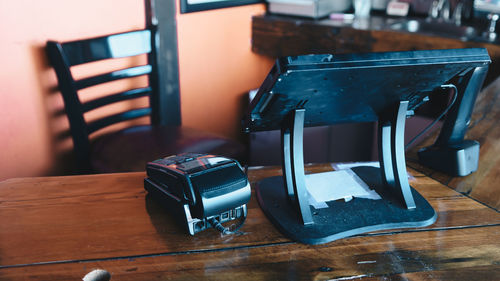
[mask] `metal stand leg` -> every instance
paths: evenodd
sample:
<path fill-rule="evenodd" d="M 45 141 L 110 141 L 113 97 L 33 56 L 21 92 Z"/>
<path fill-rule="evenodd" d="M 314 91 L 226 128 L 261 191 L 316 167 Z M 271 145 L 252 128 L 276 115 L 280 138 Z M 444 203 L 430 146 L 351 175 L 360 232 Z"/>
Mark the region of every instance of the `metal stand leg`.
<path fill-rule="evenodd" d="M 296 109 L 290 113 L 281 131 L 282 143 L 282 154 L 283 176 L 286 188 L 286 191 L 291 204 L 295 206 L 297 210 L 301 215 L 301 220 L 304 225 L 313 224 L 313 221 L 308 200 L 308 195 L 305 182 L 303 152 L 303 133 L 305 109 Z"/>
<path fill-rule="evenodd" d="M 393 189 L 395 188 L 395 181 L 394 172 L 392 167 L 391 146 L 391 122 L 386 121 L 386 122 L 379 121 L 379 139 L 378 143 L 379 155 L 379 160 L 382 174 L 382 178 L 384 185 L 389 186 Z"/>
<path fill-rule="evenodd" d="M 404 202 L 406 208 L 413 209 L 416 207 L 410 187 L 408 182 L 408 178 L 406 168 L 404 146 L 404 136 L 406 116 L 408 105 L 408 101 L 401 101 L 397 106 L 396 110 L 387 114 L 385 120 L 379 122 L 379 160 L 381 165 L 382 179 L 385 185 Z"/>

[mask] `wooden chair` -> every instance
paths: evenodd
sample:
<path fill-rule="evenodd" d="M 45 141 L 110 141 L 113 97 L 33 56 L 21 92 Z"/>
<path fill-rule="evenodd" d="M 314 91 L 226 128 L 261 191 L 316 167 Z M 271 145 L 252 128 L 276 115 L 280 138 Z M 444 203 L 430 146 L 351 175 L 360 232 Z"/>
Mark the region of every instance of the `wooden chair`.
<path fill-rule="evenodd" d="M 78 168 L 80 172 L 110 172 L 141 171 L 145 169 L 145 163 L 162 157 L 183 152 L 191 152 L 217 154 L 241 160 L 246 155 L 243 145 L 211 134 L 180 126 L 159 126 L 153 117 L 149 125 L 133 126 L 93 138 L 88 137 L 99 130 L 113 124 L 155 114 L 152 101 L 158 93 L 159 82 L 156 60 L 155 27 L 147 29 L 82 40 L 61 43 L 48 40 L 46 48 L 49 60 L 56 72 L 70 126 Z M 102 60 L 136 56 L 142 54 L 148 55 L 147 63 L 86 78 L 75 80 L 71 67 Z M 82 89 L 116 80 L 124 79 L 148 75 L 148 86 L 115 93 L 84 102 L 80 98 Z M 149 96 L 149 107 L 136 108 L 87 122 L 84 114 L 98 108 L 127 100 L 136 99 Z"/>

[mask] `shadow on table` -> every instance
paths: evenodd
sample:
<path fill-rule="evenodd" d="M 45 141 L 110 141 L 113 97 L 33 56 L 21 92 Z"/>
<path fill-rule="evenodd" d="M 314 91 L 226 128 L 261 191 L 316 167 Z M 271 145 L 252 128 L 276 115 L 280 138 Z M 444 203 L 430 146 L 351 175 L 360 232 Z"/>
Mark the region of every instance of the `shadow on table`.
<path fill-rule="evenodd" d="M 145 198 L 145 202 L 146 210 L 150 218 L 152 224 L 155 228 L 159 236 L 161 236 L 166 242 L 171 243 L 172 237 L 179 237 L 179 235 L 187 235 L 182 227 L 182 224 L 179 223 L 171 212 L 164 206 L 163 206 L 158 202 L 148 193 Z M 178 214 L 181 219 L 183 214 Z"/>

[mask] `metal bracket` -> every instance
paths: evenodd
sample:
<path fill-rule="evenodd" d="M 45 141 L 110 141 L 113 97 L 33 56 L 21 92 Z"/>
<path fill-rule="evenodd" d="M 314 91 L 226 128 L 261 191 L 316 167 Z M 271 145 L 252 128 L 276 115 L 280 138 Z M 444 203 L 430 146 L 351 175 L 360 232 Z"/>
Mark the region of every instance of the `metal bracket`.
<path fill-rule="evenodd" d="M 381 168 L 383 182 L 391 191 L 395 195 L 399 197 L 408 209 L 413 209 L 416 207 L 408 181 L 405 158 L 404 143 L 404 135 L 407 109 L 409 101 L 400 101 L 398 105 L 391 109 L 383 116 L 379 122 L 379 139 L 378 143 L 379 149 L 379 160 Z"/>
<path fill-rule="evenodd" d="M 313 222 L 308 200 L 308 193 L 306 188 L 304 171 L 303 148 L 303 129 L 304 125 L 305 109 L 294 109 L 285 119 L 281 130 L 282 152 L 282 157 L 283 177 L 287 193 L 291 204 L 294 205 L 298 212 L 300 213 L 302 222 L 305 225 L 312 224 Z"/>

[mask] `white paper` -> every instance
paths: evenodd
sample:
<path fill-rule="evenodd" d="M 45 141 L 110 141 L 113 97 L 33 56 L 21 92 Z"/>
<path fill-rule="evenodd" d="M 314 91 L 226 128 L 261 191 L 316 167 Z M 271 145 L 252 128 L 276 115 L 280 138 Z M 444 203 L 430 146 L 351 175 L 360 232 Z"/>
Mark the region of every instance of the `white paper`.
<path fill-rule="evenodd" d="M 377 161 L 373 161 L 375 162 L 360 162 L 340 163 L 332 163 L 331 165 L 334 170 L 339 170 L 350 169 L 355 167 L 359 167 L 363 166 L 380 168 L 380 163 Z M 409 181 L 410 180 L 414 180 L 414 177 L 409 173 L 407 173 Z"/>
<path fill-rule="evenodd" d="M 315 200 L 313 196 L 309 195 L 309 205 L 313 206 L 315 209 L 328 208 L 328 207 L 327 203 L 323 201 L 324 202 L 319 202 Z"/>
<path fill-rule="evenodd" d="M 375 162 L 360 162 L 342 163 L 336 163 L 332 164 L 332 168 L 333 168 L 336 170 L 340 170 L 349 169 L 355 167 L 366 166 L 380 168 L 380 163 L 377 161 L 373 161 Z"/>
<path fill-rule="evenodd" d="M 353 197 L 377 200 L 382 198 L 373 190 L 370 190 L 368 186 L 353 172 L 349 169 L 343 170 L 306 175 L 305 179 L 306 183 L 306 187 L 310 195 L 309 204 L 318 209 L 327 206 L 325 202 L 334 200 L 343 199 L 347 202 L 351 200 Z"/>

